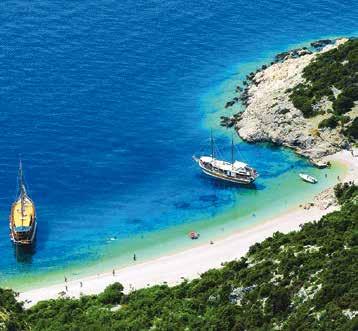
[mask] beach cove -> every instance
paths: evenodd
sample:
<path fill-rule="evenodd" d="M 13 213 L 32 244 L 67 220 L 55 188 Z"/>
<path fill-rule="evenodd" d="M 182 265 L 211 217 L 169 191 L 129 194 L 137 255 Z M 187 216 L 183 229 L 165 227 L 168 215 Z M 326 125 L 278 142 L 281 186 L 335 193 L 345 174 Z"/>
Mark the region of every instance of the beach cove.
<path fill-rule="evenodd" d="M 104 270 L 108 270 L 131 267 L 134 263 L 132 254 L 136 254 L 138 263 L 168 256 L 191 248 L 200 247 L 205 243 L 227 237 L 236 232 L 256 227 L 260 224 L 287 214 L 299 205 L 303 205 L 313 200 L 314 196 L 338 182 L 337 178 L 343 178 L 347 172 L 347 165 L 340 159 L 332 161 L 332 168 L 322 170 L 314 167 L 305 159 L 285 148 L 266 144 L 248 145 L 236 137 L 237 156 L 260 169 L 260 177 L 253 187 L 237 186 L 218 182 L 206 177 L 191 163 L 187 165 L 201 189 L 197 198 L 187 200 L 187 196 L 176 193 L 184 201 L 164 201 L 156 200 L 160 205 L 174 203 L 175 214 L 169 214 L 172 218 L 157 226 L 151 218 L 147 221 L 152 224 L 142 224 L 143 220 L 136 218 L 126 226 L 137 228 L 136 232 L 117 235 L 118 232 L 108 232 L 100 244 L 93 247 L 88 243 L 75 254 L 81 258 L 72 259 L 71 256 L 61 268 L 56 267 L 53 262 L 47 267 L 28 271 L 37 252 L 24 252 L 20 249 L 14 251 L 17 261 L 23 270 L 20 274 L 3 277 L 2 285 L 26 293 L 31 289 L 47 286 L 55 286 L 65 278 L 78 282 L 82 279 L 96 275 L 102 275 Z M 216 131 L 216 142 L 223 147 L 229 142 L 230 132 L 219 126 L 218 103 L 232 93 L 226 86 L 234 84 L 234 80 L 229 80 L 220 84 L 202 97 L 200 109 L 206 114 L 202 122 L 203 128 L 207 133 L 210 127 Z M 298 172 L 308 172 L 319 179 L 319 183 L 313 186 L 301 181 L 298 176 Z M 181 183 L 177 177 L 174 181 L 161 183 L 164 187 L 162 191 L 171 186 L 188 184 L 188 182 Z M 196 241 L 189 240 L 188 233 L 194 230 L 200 232 L 200 239 Z M 206 138 L 198 145 L 202 151 L 208 150 Z M 253 63 L 243 66 L 240 75 L 252 69 Z M 229 158 L 228 147 L 220 150 L 224 158 Z M 131 212 L 135 218 L 141 212 L 136 209 Z M 144 205 L 155 216 L 150 204 Z M 268 236 L 268 227 L 260 236 Z M 180 164 L 174 169 L 179 171 Z M 141 229 L 144 225 L 150 228 Z M 162 223 L 163 215 L 159 219 Z M 203 264 L 202 271 L 206 270 Z M 107 282 L 99 282 L 103 285 Z"/>
<path fill-rule="evenodd" d="M 124 287 L 127 293 L 136 289 L 154 285 L 167 284 L 173 286 L 185 280 L 192 280 L 209 269 L 221 267 L 223 263 L 240 258 L 246 254 L 252 245 L 271 236 L 277 231 L 285 233 L 299 229 L 301 224 L 319 220 L 322 216 L 339 208 L 338 206 L 331 206 L 325 209 L 315 205 L 307 209 L 300 205 L 285 211 L 279 215 L 272 217 L 267 216 L 264 222 L 255 223 L 236 231 L 232 234 L 217 238 L 213 241 L 200 242 L 196 247 L 143 262 L 134 263 L 130 266 L 99 272 L 95 275 L 80 278 L 68 279 L 58 284 L 20 292 L 19 299 L 25 302 L 25 307 L 29 307 L 40 301 L 63 296 L 78 298 L 82 295 L 98 294 L 103 291 L 106 287 L 114 282 L 120 282 Z M 346 167 L 341 182 L 356 181 L 358 177 L 358 158 L 347 151 L 342 151 L 330 157 L 331 162 L 339 162 Z"/>
<path fill-rule="evenodd" d="M 56 284 L 66 278 L 71 279 L 79 279 L 90 275 L 94 275 L 113 268 L 119 268 L 132 265 L 134 263 L 132 259 L 134 252 L 137 257 L 137 263 L 149 260 L 201 245 L 210 241 L 229 236 L 234 232 L 256 226 L 261 223 L 284 214 L 300 205 L 313 201 L 315 195 L 338 182 L 336 176 L 344 177 L 348 170 L 347 165 L 340 161 L 334 161 L 330 169 L 319 170 L 311 167 L 306 160 L 302 160 L 304 167 L 295 168 L 294 172 L 281 175 L 265 182 L 266 188 L 257 189 L 244 188 L 239 192 L 234 191 L 233 200 L 230 207 L 222 208 L 220 212 L 211 216 L 206 219 L 192 220 L 177 226 L 132 237 L 128 239 L 107 238 L 101 259 L 68 265 L 65 269 L 24 275 L 12 278 L 6 285 L 20 291 L 42 286 Z M 297 173 L 309 170 L 320 182 L 313 186 L 301 181 Z M 193 230 L 200 232 L 200 239 L 194 241 L 189 239 L 188 233 Z M 220 189 L 232 191 L 236 188 L 224 186 Z M 211 180 L 203 176 L 202 180 Z M 214 199 L 213 204 L 218 203 Z M 297 191 L 296 195 L 291 193 Z M 215 196 L 208 198 L 215 199 Z M 214 180 L 213 185 L 217 185 Z"/>
<path fill-rule="evenodd" d="M 129 285 L 123 270 L 134 267 L 133 254 L 137 255 L 138 272 L 145 271 L 139 266 L 190 249 L 202 250 L 213 239 L 215 248 L 219 241 L 239 231 L 248 231 L 313 199 L 314 195 L 336 183 L 349 170 L 343 162 L 333 162 L 332 169 L 316 170 L 306 160 L 283 148 L 267 145 L 251 145 L 236 139 L 242 158 L 261 172 L 255 189 L 223 185 L 204 177 L 192 162 L 192 155 L 207 148 L 210 128 L 214 130 L 217 142 L 227 158 L 231 132 L 219 128 L 219 119 L 226 101 L 233 95 L 236 81 L 269 60 L 275 54 L 303 41 L 315 40 L 333 34 L 353 36 L 351 21 L 357 15 L 342 8 L 346 15 L 337 23 L 333 12 L 323 16 L 320 4 L 310 4 L 313 14 L 319 18 L 314 32 L 310 26 L 310 20 L 302 27 L 303 19 L 299 6 L 289 5 L 290 15 L 268 2 L 276 14 L 277 24 L 272 24 L 272 14 L 257 8 L 245 8 L 237 18 L 237 3 L 215 4 L 207 13 L 201 5 L 193 4 L 183 10 L 182 5 L 160 4 L 155 10 L 148 4 L 70 4 L 65 8 L 41 1 L 26 10 L 19 4 L 7 7 L 3 14 L 4 25 L 0 32 L 9 42 L 4 45 L 0 91 L 4 127 L 0 136 L 3 152 L 0 159 L 0 184 L 2 191 L 0 198 L 0 248 L 2 255 L 0 262 L 0 286 L 13 288 L 23 293 L 21 298 L 35 300 L 29 290 L 53 285 L 52 296 L 62 285 L 66 276 L 75 290 L 68 295 L 78 295 L 77 286 L 79 281 L 116 269 L 120 280 Z M 17 166 L 20 153 L 30 194 L 38 208 L 38 231 L 36 247 L 30 253 L 15 249 L 8 239 L 8 212 L 15 193 Z M 177 277 L 190 277 L 213 265 L 203 264 L 203 270 L 189 269 L 187 274 L 149 281 L 178 282 Z M 297 175 L 301 171 L 313 173 L 320 182 L 313 186 L 301 182 Z M 208 258 L 216 263 L 232 256 L 221 250 Z M 201 235 L 198 241 L 188 240 L 188 231 L 197 230 Z M 250 236 L 253 241 L 270 234 L 267 227 L 258 237 Z M 246 29 L 254 16 L 258 24 L 252 29 Z M 108 283 L 100 278 L 96 291 Z M 330 22 L 335 22 L 335 32 L 330 29 Z M 138 287 L 143 285 L 143 279 L 134 284 Z M 333 1 L 331 6 L 345 6 Z M 92 16 L 85 14 L 89 11 L 97 13 Z M 243 253 L 249 242 L 241 247 Z"/>

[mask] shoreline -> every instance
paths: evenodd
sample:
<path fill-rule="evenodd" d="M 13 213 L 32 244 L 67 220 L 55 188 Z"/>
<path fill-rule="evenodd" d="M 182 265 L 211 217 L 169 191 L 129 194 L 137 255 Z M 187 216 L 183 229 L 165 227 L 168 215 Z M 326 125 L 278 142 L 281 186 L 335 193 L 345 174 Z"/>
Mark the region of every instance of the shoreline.
<path fill-rule="evenodd" d="M 39 270 L 35 273 L 28 273 L 16 274 L 4 280 L 0 287 L 11 288 L 18 293 L 42 287 L 55 285 L 63 281 L 64 277 L 73 280 L 91 276 L 109 270 L 122 268 L 133 265 L 133 252 L 139 257 L 137 262 L 148 261 L 163 256 L 183 251 L 200 245 L 211 240 L 216 241 L 238 231 L 243 230 L 280 215 L 307 201 L 314 201 L 314 197 L 321 192 L 335 185 L 337 181 L 337 176 L 344 177 L 347 172 L 347 167 L 339 162 L 333 162 L 331 170 L 324 171 L 309 166 L 306 160 L 302 159 L 304 163 L 300 164 L 301 160 L 296 160 L 298 168 L 287 171 L 277 177 L 275 176 L 259 181 L 258 188 L 254 190 L 242 188 L 230 195 L 232 203 L 227 206 L 223 206 L 217 214 L 205 216 L 176 226 L 163 229 L 123 240 L 113 240 L 106 236 L 106 245 L 100 253 L 101 257 L 91 260 L 85 260 L 81 263 L 69 264 L 63 268 L 57 268 Z M 298 173 L 307 171 L 318 178 L 318 185 L 308 185 L 298 178 Z M 201 234 L 200 240 L 195 241 L 189 240 L 187 234 L 194 230 Z M 293 152 L 287 149 L 281 152 L 288 158 L 296 158 Z M 326 208 L 327 204 L 324 200 L 322 205 Z M 256 208 L 259 201 L 260 209 Z M 324 194 L 324 198 L 328 195 Z"/>
<path fill-rule="evenodd" d="M 65 291 L 65 285 L 69 291 L 63 296 L 79 298 L 81 294 L 97 294 L 103 291 L 106 287 L 114 282 L 122 283 L 126 292 L 136 289 L 159 284 L 175 285 L 186 279 L 190 280 L 196 278 L 202 273 L 212 268 L 219 268 L 221 264 L 241 257 L 246 254 L 250 246 L 267 238 L 277 231 L 285 233 L 299 229 L 300 224 L 317 220 L 324 215 L 339 208 L 338 206 L 331 206 L 326 209 L 320 209 L 317 205 L 307 209 L 299 207 L 294 207 L 282 214 L 235 232 L 216 240 L 214 244 L 206 243 L 181 251 L 125 267 L 115 269 L 115 276 L 112 275 L 112 271 L 107 271 L 102 273 L 48 286 L 20 292 L 18 300 L 24 301 L 26 309 L 40 301 L 61 297 L 59 293 Z M 347 166 L 347 173 L 341 181 L 353 181 L 358 179 L 358 158 L 347 151 L 342 151 L 327 157 L 327 159 L 337 161 Z M 83 287 L 79 286 L 82 282 Z"/>

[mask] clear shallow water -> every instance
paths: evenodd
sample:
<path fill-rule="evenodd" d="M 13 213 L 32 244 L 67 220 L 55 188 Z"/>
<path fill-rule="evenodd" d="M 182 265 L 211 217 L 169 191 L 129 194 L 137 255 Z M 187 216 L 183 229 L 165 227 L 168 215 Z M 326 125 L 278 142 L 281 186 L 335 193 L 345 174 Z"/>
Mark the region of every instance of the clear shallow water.
<path fill-rule="evenodd" d="M 307 162 L 282 149 L 240 143 L 240 149 L 246 160 L 261 172 L 257 191 L 220 185 L 200 175 L 191 160 L 192 153 L 200 151 L 208 135 L 208 129 L 219 116 L 216 112 L 232 94 L 234 81 L 262 61 L 294 44 L 327 36 L 356 34 L 358 8 L 350 2 L 326 1 L 295 2 L 269 1 L 249 4 L 243 1 L 203 2 L 114 1 L 75 3 L 40 1 L 6 1 L 1 3 L 0 93 L 1 121 L 0 142 L 2 150 L 0 157 L 0 251 L 0 284 L 16 286 L 24 277 L 28 282 L 44 277 L 58 277 L 64 273 L 77 273 L 85 267 L 87 271 L 117 263 L 128 264 L 135 250 L 143 258 L 191 244 L 183 241 L 188 230 L 193 227 L 202 231 L 203 239 L 220 235 L 222 223 L 227 232 L 256 220 L 246 217 L 265 205 L 276 211 L 286 205 L 275 206 L 275 193 L 288 197 L 287 206 L 313 194 L 319 186 L 305 186 L 297 182 L 296 173 L 309 167 Z M 7 217 L 15 192 L 17 166 L 19 153 L 23 160 L 31 195 L 37 204 L 39 228 L 35 254 L 18 254 L 9 242 Z M 228 140 L 222 131 L 218 129 L 218 145 L 227 146 Z M 332 181 L 341 169 L 335 168 L 329 173 Z M 230 224 L 235 220 L 242 219 L 242 224 Z M 310 168 L 318 177 L 323 174 Z"/>

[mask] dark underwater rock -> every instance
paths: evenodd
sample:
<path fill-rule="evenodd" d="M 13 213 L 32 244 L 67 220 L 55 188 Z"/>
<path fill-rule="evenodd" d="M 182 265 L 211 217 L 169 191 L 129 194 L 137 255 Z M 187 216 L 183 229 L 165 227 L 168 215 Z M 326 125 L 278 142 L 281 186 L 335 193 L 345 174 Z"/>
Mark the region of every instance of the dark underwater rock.
<path fill-rule="evenodd" d="M 311 46 L 317 49 L 321 48 L 325 46 L 333 43 L 333 40 L 329 39 L 320 39 L 322 40 L 315 41 L 310 43 Z"/>

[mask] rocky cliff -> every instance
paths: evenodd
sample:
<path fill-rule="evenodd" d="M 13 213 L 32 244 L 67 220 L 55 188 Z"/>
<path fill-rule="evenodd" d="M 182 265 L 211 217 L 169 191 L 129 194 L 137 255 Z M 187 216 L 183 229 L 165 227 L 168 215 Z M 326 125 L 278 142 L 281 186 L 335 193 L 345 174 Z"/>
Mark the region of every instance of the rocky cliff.
<path fill-rule="evenodd" d="M 304 68 L 314 60 L 318 54 L 331 50 L 346 42 L 348 39 L 339 39 L 330 44 L 325 46 L 315 52 L 308 51 L 296 52 L 294 57 L 289 53 L 282 53 L 280 60 L 249 76 L 249 82 L 241 99 L 246 107 L 244 111 L 234 117 L 235 127 L 241 138 L 249 142 L 270 142 L 292 148 L 298 153 L 309 158 L 314 164 L 323 166 L 320 161 L 323 156 L 329 155 L 349 146 L 347 139 L 343 136 L 339 129 L 318 128 L 318 124 L 326 115 L 319 115 L 313 118 L 304 118 L 302 112 L 294 106 L 289 97 L 289 90 L 304 81 L 302 74 Z M 331 106 L 330 102 L 326 97 L 314 106 L 325 111 Z"/>

